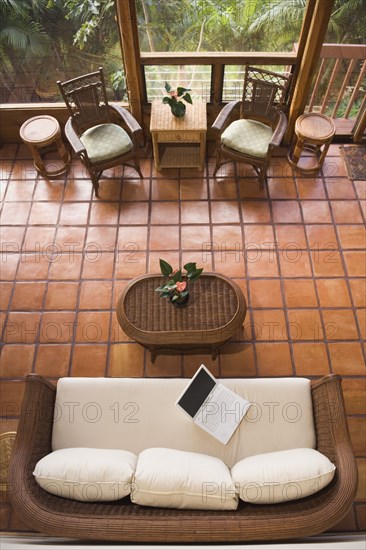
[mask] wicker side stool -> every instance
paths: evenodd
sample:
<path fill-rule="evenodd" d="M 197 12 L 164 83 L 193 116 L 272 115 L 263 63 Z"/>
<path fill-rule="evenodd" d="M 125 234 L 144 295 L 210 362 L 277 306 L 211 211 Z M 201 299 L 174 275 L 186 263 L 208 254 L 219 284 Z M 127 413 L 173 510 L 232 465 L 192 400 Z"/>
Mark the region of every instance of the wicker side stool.
<path fill-rule="evenodd" d="M 317 113 L 307 113 L 300 116 L 297 120 L 295 126 L 295 134 L 297 139 L 288 154 L 288 160 L 291 165 L 303 172 L 312 173 L 318 172 L 321 168 L 335 132 L 335 125 L 331 118 L 323 114 Z M 310 149 L 316 156 L 315 163 L 311 166 L 307 166 L 301 163 L 301 156 L 304 149 Z"/>
<path fill-rule="evenodd" d="M 24 143 L 29 147 L 34 161 L 34 165 L 39 174 L 45 178 L 52 179 L 56 178 L 64 173 L 68 170 L 71 158 L 62 141 L 61 136 L 61 130 L 58 122 L 54 117 L 47 115 L 42 115 L 33 117 L 24 122 L 20 129 L 20 136 Z M 59 154 L 64 164 L 53 170 L 47 170 L 41 155 L 41 150 L 53 143 L 55 143 Z"/>

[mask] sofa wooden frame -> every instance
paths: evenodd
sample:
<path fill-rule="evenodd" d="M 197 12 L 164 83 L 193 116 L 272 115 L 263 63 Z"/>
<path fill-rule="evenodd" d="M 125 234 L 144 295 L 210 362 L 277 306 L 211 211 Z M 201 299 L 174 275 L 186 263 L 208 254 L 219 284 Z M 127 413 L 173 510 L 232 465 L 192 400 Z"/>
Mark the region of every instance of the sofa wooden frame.
<path fill-rule="evenodd" d="M 338 523 L 348 512 L 353 502 L 357 488 L 357 469 L 348 432 L 340 376 L 330 375 L 312 383 L 312 394 L 317 443 L 316 448 L 330 459 L 337 467 L 334 479 L 326 488 L 311 496 L 292 502 L 270 505 L 251 505 L 240 502 L 237 511 L 205 511 L 152 508 L 131 504 L 129 497 L 115 502 L 88 503 L 69 500 L 49 494 L 38 486 L 33 475 L 35 464 L 43 457 L 51 452 L 51 442 L 56 389 L 50 382 L 38 375 L 30 374 L 27 378 L 21 416 L 9 470 L 9 496 L 15 510 L 26 524 L 33 529 L 49 535 L 82 539 L 104 540 L 130 542 L 238 542 L 257 540 L 278 540 L 315 535 L 329 529 Z"/>

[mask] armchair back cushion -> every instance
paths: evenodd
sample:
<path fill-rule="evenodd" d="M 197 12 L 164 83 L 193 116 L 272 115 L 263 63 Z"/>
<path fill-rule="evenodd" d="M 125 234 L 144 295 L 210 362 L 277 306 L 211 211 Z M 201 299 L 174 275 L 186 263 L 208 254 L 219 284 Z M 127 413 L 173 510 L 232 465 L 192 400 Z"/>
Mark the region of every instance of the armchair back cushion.
<path fill-rule="evenodd" d="M 223 379 L 222 383 L 249 401 L 251 406 L 229 443 L 225 446 L 193 423 L 175 403 L 188 383 L 188 379 L 62 378 L 58 380 L 52 440 L 52 450 L 79 447 L 126 450 L 137 455 L 147 448 L 160 447 L 206 454 L 219 458 L 230 468 L 241 459 L 258 454 L 296 448 L 315 448 L 316 441 L 311 398 L 310 380 L 298 378 L 260 379 Z M 235 414 L 235 411 L 223 410 L 221 414 Z"/>

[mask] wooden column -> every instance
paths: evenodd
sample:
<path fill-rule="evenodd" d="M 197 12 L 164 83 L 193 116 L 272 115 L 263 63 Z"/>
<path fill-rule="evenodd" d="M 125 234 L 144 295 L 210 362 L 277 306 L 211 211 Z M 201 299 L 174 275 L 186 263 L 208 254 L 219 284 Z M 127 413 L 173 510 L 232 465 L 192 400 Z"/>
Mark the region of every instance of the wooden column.
<path fill-rule="evenodd" d="M 295 123 L 299 115 L 303 114 L 306 104 L 316 65 L 318 61 L 332 11 L 334 0 L 315 0 L 315 6 L 311 5 L 312 17 L 310 27 L 307 34 L 307 38 L 302 59 L 300 60 L 300 65 L 288 117 L 288 128 L 283 141 L 288 144 L 291 140 L 293 135 Z"/>
<path fill-rule="evenodd" d="M 289 92 L 288 93 L 289 97 L 292 98 L 298 76 L 301 63 L 304 53 L 306 45 L 307 39 L 311 24 L 315 8 L 316 0 L 307 0 L 306 8 L 302 23 L 302 27 L 300 33 L 299 40 L 298 44 L 294 44 L 293 50 L 296 52 L 297 58 L 296 64 L 292 67 L 292 78 Z"/>
<path fill-rule="evenodd" d="M 140 67 L 140 52 L 138 40 L 138 36 L 137 21 L 135 9 L 135 0 L 116 0 L 116 4 L 123 59 L 126 76 L 127 89 L 129 94 L 129 99 L 132 115 L 137 119 L 140 124 L 142 123 L 142 107 L 141 102 L 142 92 L 141 94 L 142 87 Z"/>

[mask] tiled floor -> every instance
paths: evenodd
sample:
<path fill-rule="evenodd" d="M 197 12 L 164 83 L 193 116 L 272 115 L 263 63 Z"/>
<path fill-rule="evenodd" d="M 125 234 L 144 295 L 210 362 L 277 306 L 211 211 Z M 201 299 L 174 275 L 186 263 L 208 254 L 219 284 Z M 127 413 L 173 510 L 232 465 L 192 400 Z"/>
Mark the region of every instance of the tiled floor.
<path fill-rule="evenodd" d="M 251 168 L 225 165 L 216 179 L 212 178 L 214 159 L 209 158 L 205 172 L 172 169 L 157 174 L 150 156 L 141 160 L 144 179 L 140 180 L 132 170 L 126 168 L 121 185 L 122 168 L 110 170 L 101 183 L 100 200 L 92 196 L 92 187 L 82 166 L 75 160 L 66 179 L 50 182 L 37 177 L 25 146 L 5 145 L 0 150 L 1 162 L 1 311 L 3 342 L 0 367 L 2 389 L 1 432 L 16 430 L 26 373 L 35 372 L 55 380 L 61 376 L 190 376 L 203 360 L 217 377 L 283 376 L 318 377 L 331 372 L 342 375 L 350 431 L 359 467 L 361 483 L 356 506 L 339 528 L 346 529 L 365 528 L 366 491 L 365 408 L 364 383 L 365 379 L 366 287 L 365 215 L 366 181 L 350 181 L 337 145 L 332 145 L 322 171 L 313 178 L 294 173 L 283 156 L 273 157 L 269 173 L 268 189 L 261 192 Z M 119 327 L 115 315 L 116 301 L 129 279 L 140 274 L 157 271 L 161 256 L 175 267 L 191 259 L 207 271 L 214 270 L 234 278 L 246 295 L 248 306 L 242 340 L 226 344 L 215 362 L 208 355 L 159 356 L 153 365 L 144 349 L 129 340 Z M 22 529 L 6 507 L 2 509 L 6 528 Z"/>

